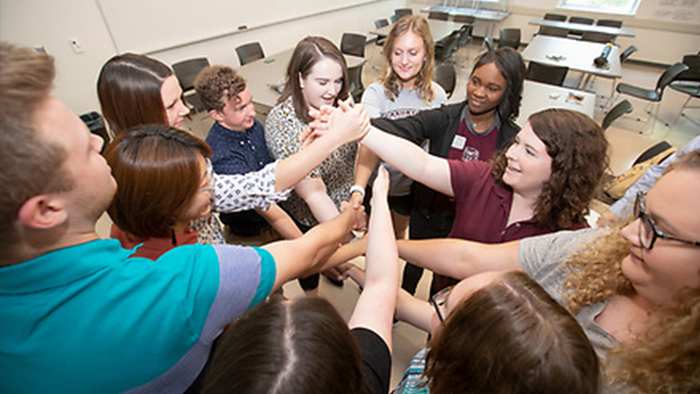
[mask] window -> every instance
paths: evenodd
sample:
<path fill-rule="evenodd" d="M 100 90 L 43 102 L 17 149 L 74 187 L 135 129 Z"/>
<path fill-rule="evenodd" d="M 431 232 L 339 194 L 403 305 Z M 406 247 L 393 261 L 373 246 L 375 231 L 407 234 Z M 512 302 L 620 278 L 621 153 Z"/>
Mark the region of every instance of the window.
<path fill-rule="evenodd" d="M 641 0 L 559 0 L 558 8 L 582 11 L 597 12 L 601 13 L 634 15 Z"/>

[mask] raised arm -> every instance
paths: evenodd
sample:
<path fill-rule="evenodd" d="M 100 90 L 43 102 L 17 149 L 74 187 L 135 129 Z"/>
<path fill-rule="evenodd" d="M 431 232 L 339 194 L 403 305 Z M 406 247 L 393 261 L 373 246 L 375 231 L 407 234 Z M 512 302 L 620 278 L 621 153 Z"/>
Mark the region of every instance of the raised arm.
<path fill-rule="evenodd" d="M 388 174 L 384 168 L 380 170 L 373 186 L 372 211 L 370 219 L 367 243 L 366 266 L 366 277 L 363 291 L 358 300 L 352 315 L 348 324 L 350 328 L 362 327 L 370 329 L 382 338 L 389 348 L 392 349 L 392 327 L 397 295 L 399 270 L 398 265 L 398 257 L 387 199 L 389 182 Z"/>
<path fill-rule="evenodd" d="M 271 253 L 275 260 L 277 273 L 275 281 L 274 289 L 278 288 L 288 281 L 297 278 L 302 274 L 307 274 L 320 269 L 322 264 L 338 247 L 348 233 L 354 228 L 363 224 L 365 219 L 363 206 L 356 209 L 352 208 L 348 205 L 343 205 L 343 211 L 333 219 L 315 226 L 300 238 L 293 240 L 281 241 L 265 245 L 264 249 Z"/>
<path fill-rule="evenodd" d="M 398 241 L 399 254 L 402 258 L 418 266 L 431 270 L 436 273 L 451 277 L 460 280 L 481 272 L 500 270 L 523 270 L 518 255 L 518 247 L 520 240 L 502 244 L 484 244 L 465 240 L 453 239 L 432 239 L 434 240 L 404 241 Z"/>
<path fill-rule="evenodd" d="M 365 146 L 360 145 L 356 162 L 354 184 L 366 188 L 369 179 L 378 162 L 378 156 Z M 362 196 L 357 192 L 353 192 L 352 199 L 353 203 L 362 203 Z"/>
<path fill-rule="evenodd" d="M 442 193 L 451 196 L 455 195 L 451 184 L 449 166 L 446 159 L 433 156 L 423 150 L 418 146 L 404 139 L 388 134 L 372 126 L 370 131 L 362 141 L 362 145 L 370 149 L 382 159 L 412 179 Z"/>

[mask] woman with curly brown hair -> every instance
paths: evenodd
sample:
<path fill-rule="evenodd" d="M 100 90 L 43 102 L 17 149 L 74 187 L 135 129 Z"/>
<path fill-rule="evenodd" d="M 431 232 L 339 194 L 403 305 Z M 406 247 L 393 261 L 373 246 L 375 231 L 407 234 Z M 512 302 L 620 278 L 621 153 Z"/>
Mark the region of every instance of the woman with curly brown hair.
<path fill-rule="evenodd" d="M 700 150 L 688 154 L 672 166 L 647 194 L 639 192 L 635 205 L 634 221 L 620 230 L 610 230 L 563 232 L 495 246 L 455 240 L 399 242 L 400 255 L 424 267 L 462 279 L 488 270 L 521 269 L 543 286 L 551 296 L 571 310 L 602 358 L 606 367 L 606 392 L 656 392 L 681 393 L 700 392 L 700 341 L 698 334 L 700 327 L 700 199 Z"/>
<path fill-rule="evenodd" d="M 455 220 L 449 237 L 489 243 L 501 243 L 565 229 L 579 229 L 587 226 L 585 216 L 608 161 L 607 154 L 608 144 L 599 126 L 589 117 L 578 112 L 560 109 L 548 109 L 532 115 L 526 125 L 496 157 L 491 164 L 476 160 L 445 159 L 431 155 L 408 141 L 373 128 L 362 143 L 385 161 L 413 179 L 441 193 L 454 198 L 456 206 Z M 432 294 L 456 282 L 453 278 L 435 274 L 431 290 Z"/>

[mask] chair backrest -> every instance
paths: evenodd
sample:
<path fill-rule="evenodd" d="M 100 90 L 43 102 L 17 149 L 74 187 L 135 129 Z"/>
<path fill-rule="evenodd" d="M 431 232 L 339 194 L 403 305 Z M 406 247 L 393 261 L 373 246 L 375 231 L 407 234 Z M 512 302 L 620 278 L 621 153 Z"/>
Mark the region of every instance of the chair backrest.
<path fill-rule="evenodd" d="M 560 14 L 550 13 L 546 13 L 543 18 L 544 20 L 563 21 L 561 22 L 566 21 L 567 17 L 566 15 Z"/>
<path fill-rule="evenodd" d="M 475 23 L 475 17 L 470 15 L 455 15 L 453 19 L 454 22 L 459 23 L 471 25 Z"/>
<path fill-rule="evenodd" d="M 486 46 L 488 51 L 491 51 L 495 49 L 493 37 L 489 37 L 491 36 L 484 38 L 484 42 Z"/>
<path fill-rule="evenodd" d="M 539 30 L 537 34 L 542 35 L 566 38 L 570 32 L 566 29 L 549 26 L 540 26 Z"/>
<path fill-rule="evenodd" d="M 621 28 L 623 24 L 624 23 L 620 20 L 610 19 L 598 19 L 596 23 L 597 25 L 602 26 L 614 27 Z"/>
<path fill-rule="evenodd" d="M 620 62 L 623 63 L 635 52 L 639 49 L 635 45 L 631 45 L 623 51 L 620 55 Z"/>
<path fill-rule="evenodd" d="M 376 29 L 380 29 L 389 25 L 389 21 L 387 19 L 383 18 L 384 19 L 379 19 L 374 22 L 375 27 Z"/>
<path fill-rule="evenodd" d="M 581 40 L 585 41 L 601 43 L 606 43 L 611 42 L 615 39 L 613 35 L 599 32 L 590 32 L 586 31 L 588 32 L 583 32 Z"/>
<path fill-rule="evenodd" d="M 656 89 L 659 94 L 660 98 L 666 86 L 677 78 L 680 74 L 689 69 L 689 68 L 685 63 L 678 62 L 668 68 L 659 78 L 657 82 Z"/>
<path fill-rule="evenodd" d="M 449 59 L 454 52 L 458 49 L 460 35 L 460 31 L 453 31 L 448 37 L 435 43 L 435 59 L 438 64 L 442 63 Z"/>
<path fill-rule="evenodd" d="M 676 77 L 676 80 L 693 81 L 700 81 L 700 55 L 691 54 L 683 56 L 683 63 L 687 65 L 689 68 L 688 70 L 683 72 Z"/>
<path fill-rule="evenodd" d="M 562 86 L 567 74 L 569 68 L 565 66 L 555 66 L 539 63 L 534 61 L 530 61 L 528 67 L 526 79 L 553 85 Z"/>
<path fill-rule="evenodd" d="M 521 38 L 521 30 L 518 28 L 505 28 L 500 30 L 499 44 L 498 46 L 499 48 L 504 47 L 511 47 L 518 50 L 520 44 Z"/>
<path fill-rule="evenodd" d="M 428 15 L 428 19 L 433 19 L 447 21 L 449 18 L 449 14 L 444 12 L 434 11 L 430 11 Z"/>
<path fill-rule="evenodd" d="M 571 16 L 569 19 L 570 24 L 571 23 L 577 23 L 582 24 L 593 25 L 595 20 L 592 18 L 575 16 Z"/>
<path fill-rule="evenodd" d="M 202 69 L 210 65 L 209 60 L 205 57 L 200 57 L 177 62 L 172 65 L 173 70 L 178 80 L 183 91 L 187 91 L 194 88 L 194 81 Z"/>
<path fill-rule="evenodd" d="M 465 24 L 459 29 L 459 33 L 458 46 L 460 48 L 465 46 L 470 38 L 471 38 L 473 30 L 473 25 L 471 24 Z"/>
<path fill-rule="evenodd" d="M 647 149 L 639 155 L 632 165 L 633 166 L 648 160 L 654 157 L 671 148 L 673 148 L 671 144 L 664 140 L 663 140 Z"/>
<path fill-rule="evenodd" d="M 364 87 L 362 81 L 362 74 L 364 63 L 362 63 L 356 66 L 348 68 L 348 92 L 352 95 L 354 102 L 360 102 L 362 94 L 364 91 Z"/>
<path fill-rule="evenodd" d="M 390 19 L 392 24 L 394 24 L 398 22 L 398 20 L 403 16 L 396 14 L 395 14 L 390 17 Z"/>
<path fill-rule="evenodd" d="M 449 99 L 452 95 L 456 86 L 456 73 L 454 65 L 449 63 L 444 63 L 435 67 L 434 76 L 435 82 L 439 84 L 445 91 Z"/>
<path fill-rule="evenodd" d="M 265 56 L 262 46 L 259 42 L 253 42 L 248 44 L 240 45 L 235 49 L 239 59 L 241 66 L 256 60 L 264 58 Z"/>
<path fill-rule="evenodd" d="M 627 100 L 623 100 L 612 108 L 606 115 L 603 120 L 601 126 L 604 131 L 617 119 L 623 115 L 627 113 L 631 113 L 633 111 L 633 107 L 631 103 Z"/>
<path fill-rule="evenodd" d="M 366 36 L 360 34 L 352 33 L 343 33 L 341 40 L 341 52 L 345 54 L 352 55 L 360 57 L 364 57 L 365 52 Z"/>
<path fill-rule="evenodd" d="M 399 17 L 402 17 L 406 15 L 411 15 L 413 14 L 413 10 L 410 8 L 398 8 L 396 9 L 395 10 L 395 15 L 399 15 Z"/>

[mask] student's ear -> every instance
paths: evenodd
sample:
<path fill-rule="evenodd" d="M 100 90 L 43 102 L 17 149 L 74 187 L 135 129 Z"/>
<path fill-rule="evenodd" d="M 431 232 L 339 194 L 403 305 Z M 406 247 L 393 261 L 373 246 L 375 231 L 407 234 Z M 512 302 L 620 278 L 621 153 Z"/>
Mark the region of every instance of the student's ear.
<path fill-rule="evenodd" d="M 297 73 L 299 74 L 299 85 L 301 89 L 304 89 L 304 83 L 303 79 L 302 74 L 301 72 Z"/>
<path fill-rule="evenodd" d="M 211 117 L 218 122 L 222 122 L 223 120 L 223 116 L 221 112 L 215 109 L 213 109 L 208 112 Z"/>
<path fill-rule="evenodd" d="M 24 226 L 34 229 L 41 230 L 51 229 L 64 223 L 67 219 L 67 213 L 61 204 L 59 200 L 50 197 L 46 195 L 38 195 L 27 200 L 19 209 L 18 218 Z"/>

